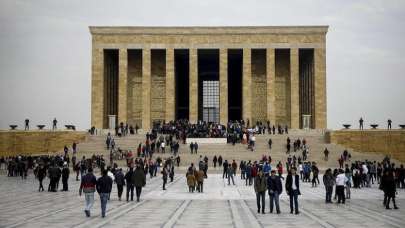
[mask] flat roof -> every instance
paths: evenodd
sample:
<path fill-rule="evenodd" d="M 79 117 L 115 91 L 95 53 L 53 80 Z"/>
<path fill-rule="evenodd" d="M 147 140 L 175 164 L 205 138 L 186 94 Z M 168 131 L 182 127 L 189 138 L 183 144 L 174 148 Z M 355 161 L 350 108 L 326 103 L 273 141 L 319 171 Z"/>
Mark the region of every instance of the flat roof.
<path fill-rule="evenodd" d="M 90 33 L 93 35 L 104 35 L 123 34 L 121 35 L 132 34 L 157 35 L 167 35 L 171 34 L 178 35 L 199 35 L 222 34 L 247 34 L 245 35 L 259 34 L 326 34 L 328 30 L 329 26 L 325 25 L 319 25 L 317 26 L 89 26 Z"/>

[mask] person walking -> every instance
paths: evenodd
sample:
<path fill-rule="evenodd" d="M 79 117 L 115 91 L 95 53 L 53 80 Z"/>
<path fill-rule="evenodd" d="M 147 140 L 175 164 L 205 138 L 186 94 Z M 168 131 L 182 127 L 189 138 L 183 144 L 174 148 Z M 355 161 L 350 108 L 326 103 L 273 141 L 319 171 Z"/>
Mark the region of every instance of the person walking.
<path fill-rule="evenodd" d="M 396 193 L 397 193 L 395 180 L 393 172 L 389 170 L 386 170 L 381 180 L 381 187 L 380 187 L 383 191 L 385 196 L 384 199 L 385 206 L 387 210 L 391 209 L 389 206 L 391 200 L 391 198 L 394 206 L 394 209 L 399 209 L 396 204 L 395 197 Z"/>
<path fill-rule="evenodd" d="M 332 199 L 333 187 L 335 183 L 335 178 L 333 177 L 331 169 L 327 169 L 323 177 L 323 182 L 325 187 L 326 195 L 325 203 L 332 203 Z"/>
<path fill-rule="evenodd" d="M 198 146 L 197 142 L 194 143 L 194 150 L 196 155 L 198 153 L 198 149 L 199 145 Z"/>
<path fill-rule="evenodd" d="M 121 168 L 115 173 L 115 182 L 117 186 L 118 198 L 120 202 L 121 200 L 121 199 L 123 191 L 123 187 L 125 184 L 125 178 Z"/>
<path fill-rule="evenodd" d="M 270 200 L 270 213 L 273 213 L 273 208 L 275 203 L 277 215 L 278 214 L 280 214 L 279 200 L 279 196 L 282 192 L 282 183 L 280 177 L 276 176 L 276 171 L 274 170 L 272 170 L 270 176 L 267 180 L 267 184 L 268 192 Z"/>
<path fill-rule="evenodd" d="M 67 162 L 64 162 L 64 165 L 62 171 L 62 183 L 63 187 L 62 191 L 68 191 L 68 182 L 70 171 L 67 165 Z"/>
<path fill-rule="evenodd" d="M 79 195 L 81 196 L 83 191 L 85 195 L 85 213 L 87 217 L 90 217 L 90 211 L 94 203 L 94 195 L 95 189 L 97 182 L 96 178 L 93 173 L 93 169 L 90 167 L 88 170 L 87 174 L 85 175 L 81 178 L 81 182 L 79 190 Z"/>
<path fill-rule="evenodd" d="M 103 171 L 102 169 L 102 176 L 97 180 L 96 187 L 98 193 L 100 197 L 101 211 L 101 215 L 104 219 L 106 213 L 106 209 L 109 196 L 110 195 L 113 183 L 113 180 L 108 176 L 108 172 L 105 168 Z"/>
<path fill-rule="evenodd" d="M 231 168 L 231 164 L 228 164 L 227 172 L 228 184 L 229 185 L 230 185 L 230 181 L 232 178 L 232 182 L 234 186 L 235 185 L 234 178 L 234 172 L 232 166 Z"/>
<path fill-rule="evenodd" d="M 189 188 L 189 192 L 192 193 L 194 192 L 195 187 L 195 183 L 196 181 L 194 173 L 192 169 L 189 169 L 186 175 L 187 183 L 187 184 Z"/>
<path fill-rule="evenodd" d="M 145 173 L 142 167 L 138 164 L 134 172 L 133 179 L 134 177 L 134 186 L 135 186 L 137 202 L 141 201 L 140 200 L 140 197 L 142 189 L 146 184 L 146 178 Z"/>
<path fill-rule="evenodd" d="M 290 170 L 290 171 L 287 176 L 286 181 L 285 187 L 290 200 L 290 213 L 293 214 L 295 208 L 295 214 L 299 214 L 298 203 L 298 195 L 300 195 L 299 180 L 299 175 L 296 174 L 296 168 L 294 167 L 293 166 Z"/>
<path fill-rule="evenodd" d="M 194 146 L 193 142 L 190 142 L 190 146 L 189 144 L 191 154 L 193 154 Z"/>
<path fill-rule="evenodd" d="M 342 169 L 339 169 L 339 173 L 336 178 L 336 193 L 338 198 L 338 202 L 336 203 L 341 204 L 339 203 L 345 204 L 345 192 L 344 194 L 345 185 L 348 180 Z"/>
<path fill-rule="evenodd" d="M 161 172 L 163 181 L 163 190 L 166 190 L 166 187 L 168 175 L 168 171 L 167 164 L 165 164 Z"/>
<path fill-rule="evenodd" d="M 134 191 L 135 184 L 134 181 L 134 174 L 133 167 L 131 167 L 129 171 L 125 174 L 125 179 L 127 188 L 126 195 L 126 200 L 128 203 L 129 199 L 129 193 L 131 193 L 131 201 L 133 201 Z"/>
<path fill-rule="evenodd" d="M 389 118 L 387 122 L 388 124 L 388 129 L 391 130 L 392 124 L 392 120 L 390 119 Z"/>
<path fill-rule="evenodd" d="M 37 191 L 44 191 L 43 182 L 43 180 L 46 176 L 46 170 L 42 163 L 41 163 L 38 168 L 37 175 L 37 176 L 39 183 L 39 190 Z"/>
<path fill-rule="evenodd" d="M 228 170 L 227 172 L 228 168 L 228 163 L 226 159 L 223 164 L 223 178 L 228 178 L 228 174 L 227 176 Z M 222 159 L 221 162 L 222 164 Z"/>
<path fill-rule="evenodd" d="M 260 170 L 254 180 L 254 189 L 256 194 L 257 206 L 257 210 L 259 214 L 261 209 L 263 215 L 265 212 L 265 192 L 267 188 L 267 182 L 262 171 Z"/>
<path fill-rule="evenodd" d="M 204 176 L 204 172 L 201 167 L 200 169 L 199 167 L 199 171 L 196 172 L 197 189 L 198 192 L 203 193 L 203 188 Z"/>

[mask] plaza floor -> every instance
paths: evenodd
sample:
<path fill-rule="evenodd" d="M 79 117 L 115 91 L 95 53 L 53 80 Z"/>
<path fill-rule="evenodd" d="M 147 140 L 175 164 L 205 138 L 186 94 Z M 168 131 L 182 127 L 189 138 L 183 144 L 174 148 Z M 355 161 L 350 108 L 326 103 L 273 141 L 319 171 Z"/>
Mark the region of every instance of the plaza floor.
<path fill-rule="evenodd" d="M 0 227 L 144 227 L 289 227 L 396 227 L 401 228 L 405 227 L 405 191 L 400 189 L 397 199 L 400 210 L 385 210 L 382 204 L 382 193 L 375 184 L 372 188 L 362 189 L 352 189 L 352 197 L 345 205 L 329 204 L 324 204 L 324 190 L 323 185 L 313 188 L 307 183 L 302 183 L 301 188 L 302 194 L 299 198 L 300 208 L 300 215 L 293 215 L 289 213 L 288 198 L 284 192 L 281 196 L 281 214 L 269 214 L 269 200 L 266 194 L 266 214 L 257 214 L 256 202 L 253 186 L 246 186 L 239 176 L 235 178 L 236 186 L 228 185 L 227 181 L 219 174 L 210 174 L 204 185 L 204 193 L 189 193 L 186 184 L 185 174 L 181 173 L 176 176 L 173 182 L 168 184 L 166 192 L 162 190 L 162 177 L 147 179 L 147 184 L 142 193 L 141 202 L 134 202 L 118 201 L 115 185 L 107 209 L 107 218 L 101 218 L 99 199 L 97 194 L 91 217 L 87 218 L 84 214 L 84 197 L 78 195 L 79 182 L 73 179 L 69 181 L 69 192 L 58 192 L 54 193 L 42 192 L 37 192 L 38 183 L 31 174 L 27 180 L 0 175 Z"/>

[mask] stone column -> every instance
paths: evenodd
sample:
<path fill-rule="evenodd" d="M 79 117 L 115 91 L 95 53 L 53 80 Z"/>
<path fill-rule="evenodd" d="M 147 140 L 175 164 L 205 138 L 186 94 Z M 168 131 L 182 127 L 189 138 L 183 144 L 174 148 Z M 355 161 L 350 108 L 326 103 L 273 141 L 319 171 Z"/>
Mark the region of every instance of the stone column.
<path fill-rule="evenodd" d="M 251 111 L 252 105 L 252 84 L 251 63 L 251 49 L 249 48 L 244 48 L 243 51 L 243 65 L 242 86 L 242 116 L 243 120 L 247 121 L 248 120 L 250 121 L 250 125 L 252 125 L 252 121 L 251 117 L 252 109 Z"/>
<path fill-rule="evenodd" d="M 300 120 L 299 113 L 299 53 L 299 49 L 297 48 L 293 48 L 291 49 L 290 50 L 290 125 L 289 127 L 293 129 L 298 129 L 299 127 L 299 118 Z"/>
<path fill-rule="evenodd" d="M 151 127 L 151 118 L 150 113 L 151 107 L 151 93 L 150 95 L 151 89 L 151 50 L 149 49 L 143 49 L 142 52 L 142 129 L 146 131 L 149 131 Z"/>
<path fill-rule="evenodd" d="M 189 121 L 192 123 L 196 123 L 198 120 L 198 54 L 197 49 L 189 49 Z"/>
<path fill-rule="evenodd" d="M 175 120 L 175 80 L 174 73 L 175 75 L 174 68 L 174 49 L 172 48 L 167 48 L 166 51 L 166 81 L 165 79 L 166 85 L 166 94 L 165 100 L 166 98 L 165 113 L 165 118 L 166 122 L 168 122 L 172 120 Z"/>
<path fill-rule="evenodd" d="M 91 95 L 92 93 L 91 104 L 91 125 L 98 129 L 102 129 L 107 126 L 104 126 L 104 95 L 105 97 L 104 90 L 104 52 L 102 48 L 94 48 L 93 46 L 92 53 L 92 90 Z"/>
<path fill-rule="evenodd" d="M 226 126 L 228 122 L 228 51 L 225 47 L 220 49 L 220 54 L 219 61 L 220 65 L 219 68 L 220 68 L 219 72 L 220 90 L 220 123 Z"/>
<path fill-rule="evenodd" d="M 128 76 L 127 78 L 128 72 L 128 58 L 127 49 L 120 49 L 119 52 L 119 72 L 118 93 L 118 124 L 122 122 L 126 124 L 128 120 L 127 117 L 128 110 L 127 109 L 127 96 L 128 87 L 127 82 Z"/>
<path fill-rule="evenodd" d="M 326 118 L 327 118 L 326 95 L 326 49 L 324 44 L 324 48 L 316 48 L 314 51 L 314 70 L 315 68 L 314 77 L 314 82 L 315 114 L 315 121 L 314 128 L 319 129 L 325 129 L 327 126 Z"/>
<path fill-rule="evenodd" d="M 267 48 L 266 53 L 266 61 L 267 91 L 267 119 L 270 120 L 271 124 L 275 126 L 276 117 L 275 106 L 276 108 L 275 99 L 275 87 L 276 89 L 275 82 L 275 49 L 273 48 Z"/>

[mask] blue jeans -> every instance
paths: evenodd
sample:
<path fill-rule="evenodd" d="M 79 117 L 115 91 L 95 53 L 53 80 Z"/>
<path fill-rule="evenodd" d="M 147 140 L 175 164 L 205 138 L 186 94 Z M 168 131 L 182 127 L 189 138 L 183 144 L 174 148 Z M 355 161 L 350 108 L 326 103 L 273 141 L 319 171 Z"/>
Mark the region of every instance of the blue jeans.
<path fill-rule="evenodd" d="M 109 193 L 102 193 L 98 194 L 100 195 L 101 211 L 102 217 L 105 217 L 107 203 L 108 201 Z"/>
<path fill-rule="evenodd" d="M 295 207 L 295 213 L 298 213 L 299 212 L 298 207 L 298 190 L 291 190 L 290 195 L 289 193 L 290 201 L 290 206 L 291 214 L 294 210 Z"/>
<path fill-rule="evenodd" d="M 90 211 L 90 210 L 92 207 L 94 203 L 94 192 L 90 192 L 92 193 L 84 193 L 85 197 L 85 209 L 86 211 Z"/>
<path fill-rule="evenodd" d="M 273 192 L 273 194 L 269 194 L 270 200 L 270 211 L 272 214 L 274 203 L 276 207 L 276 211 L 279 212 L 280 212 L 279 201 L 279 193 L 277 192 Z"/>

